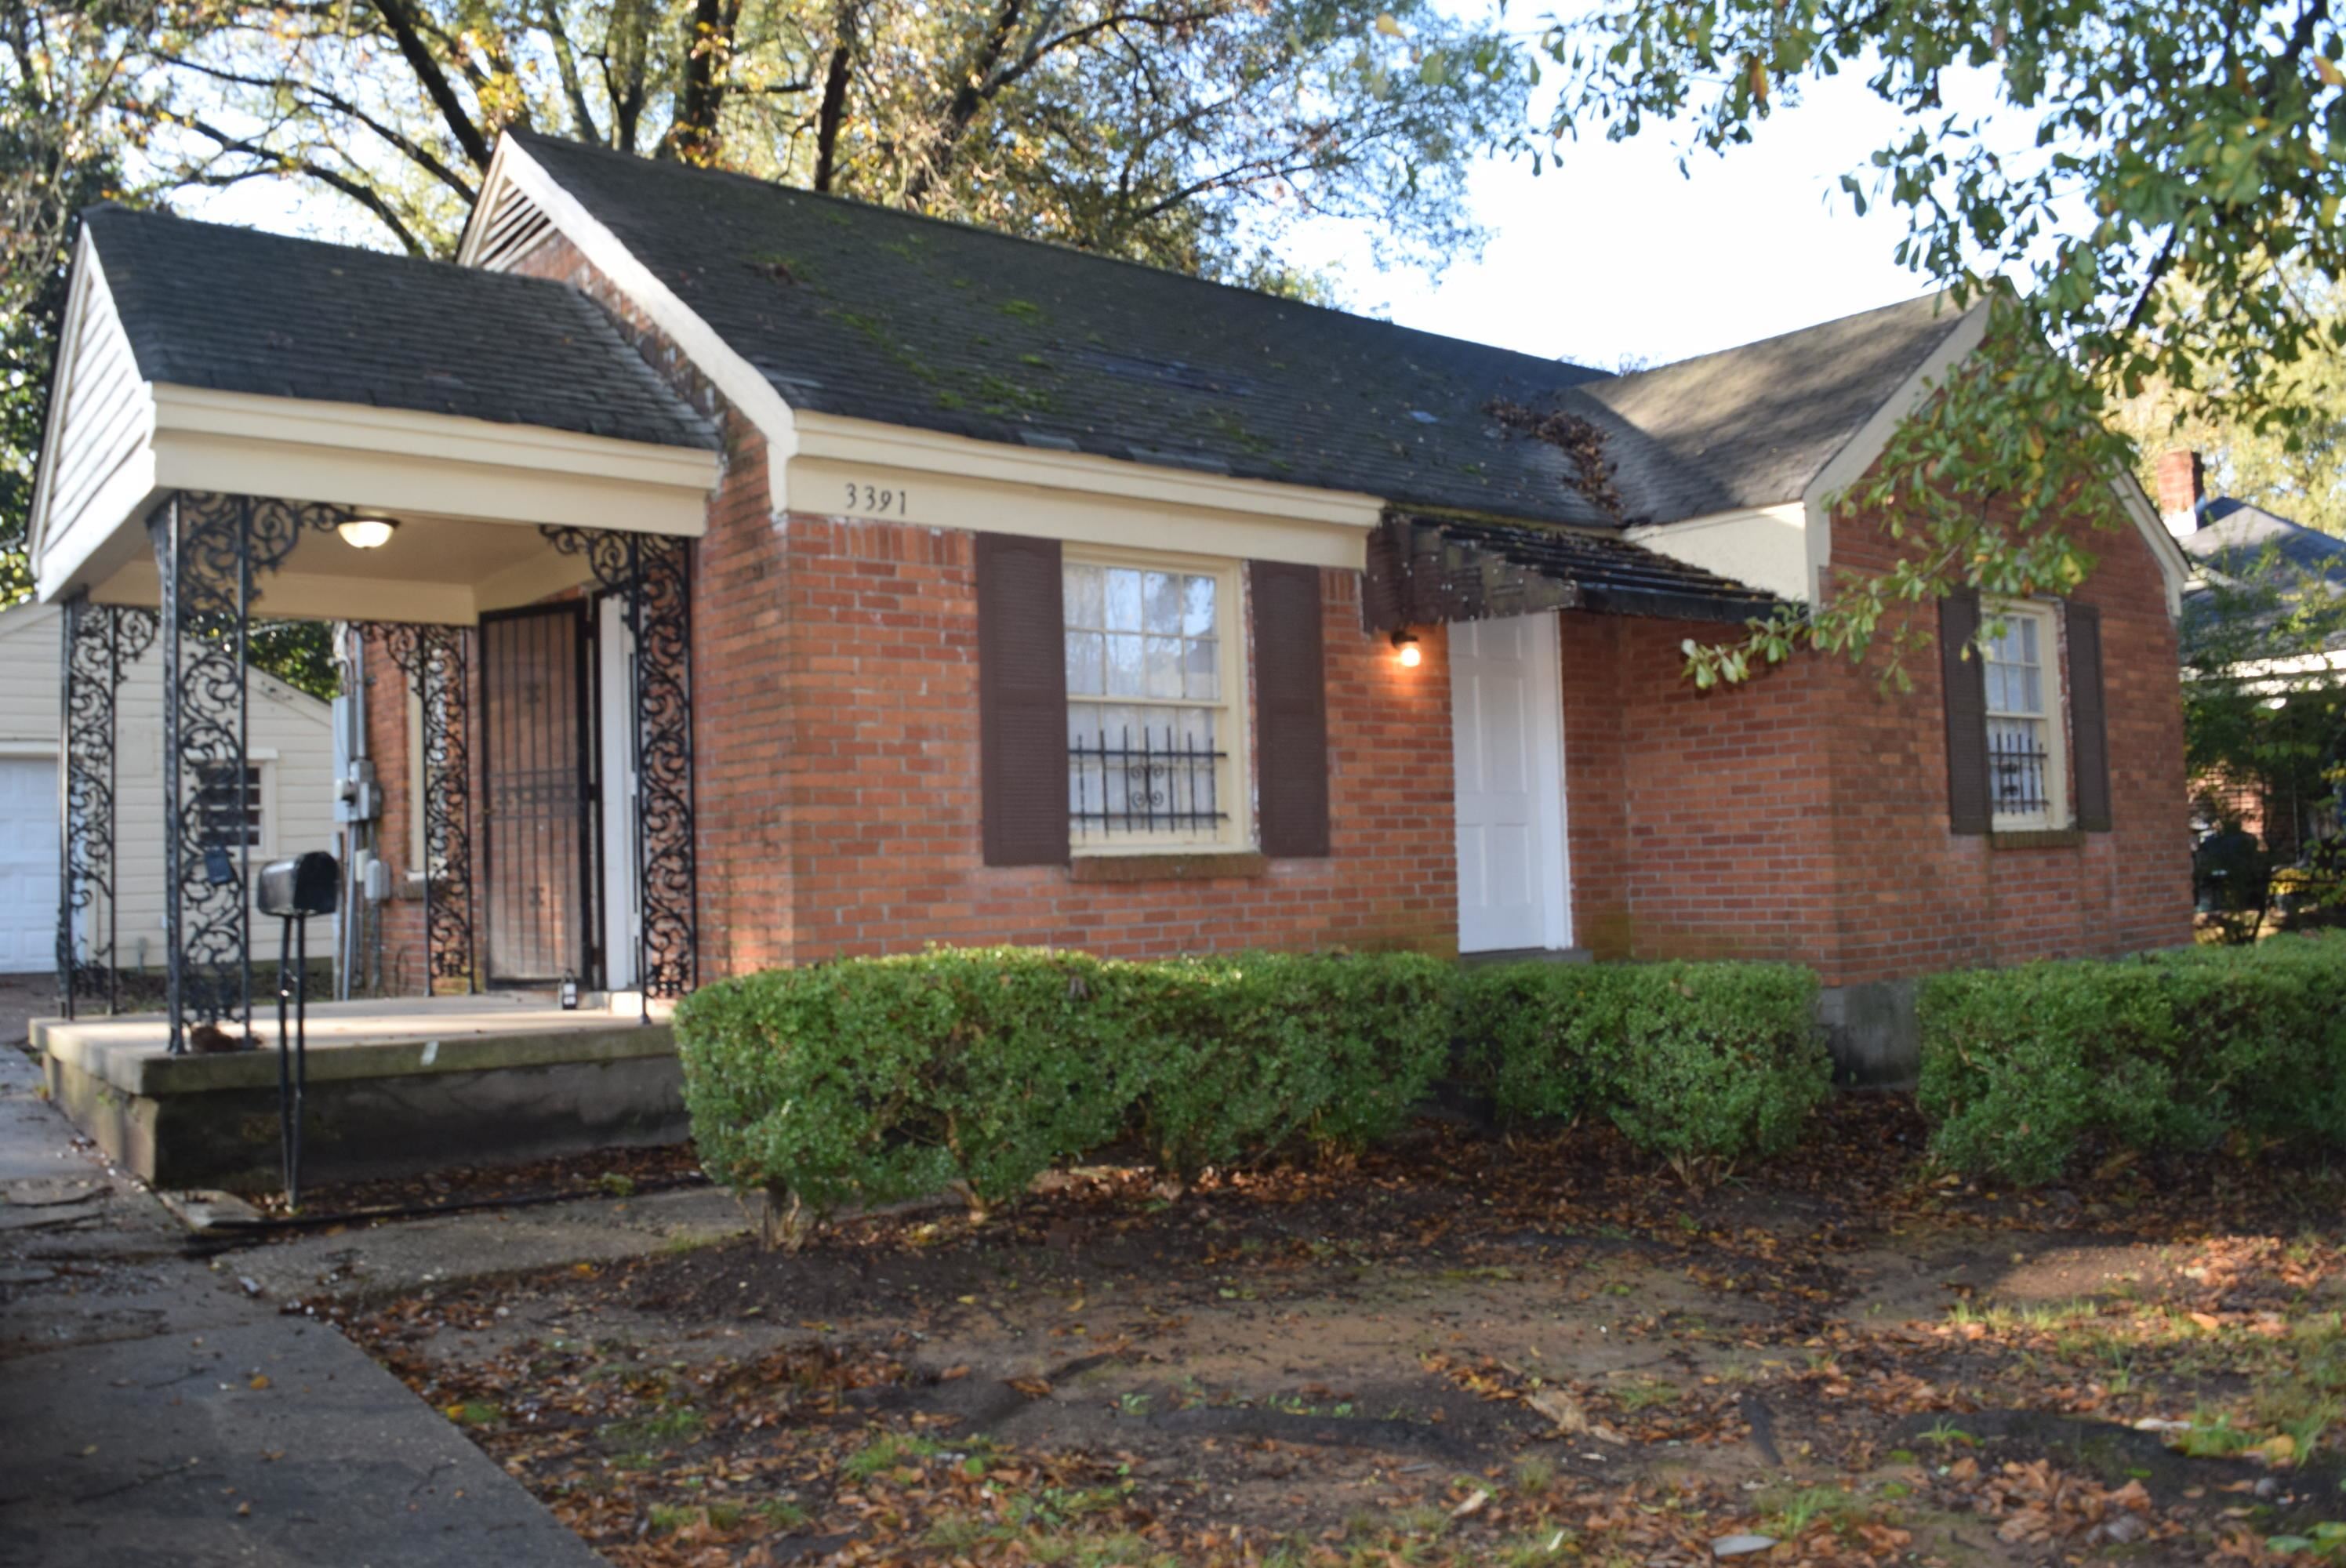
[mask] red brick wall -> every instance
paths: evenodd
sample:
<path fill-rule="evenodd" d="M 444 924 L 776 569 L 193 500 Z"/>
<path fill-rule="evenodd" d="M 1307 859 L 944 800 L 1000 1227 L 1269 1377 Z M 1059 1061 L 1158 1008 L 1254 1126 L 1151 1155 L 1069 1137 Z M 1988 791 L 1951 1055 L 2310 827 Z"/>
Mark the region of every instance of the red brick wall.
<path fill-rule="evenodd" d="M 368 636 L 365 647 L 366 746 L 383 792 L 383 813 L 377 825 L 375 853 L 387 863 L 397 898 L 380 905 L 382 983 L 385 993 L 395 995 L 423 994 L 425 968 L 422 901 L 407 888 L 414 803 L 410 791 L 408 679 L 393 662 L 379 634 Z"/>
<path fill-rule="evenodd" d="M 1723 628 L 1679 622 L 1566 614 L 1562 619 L 1568 825 L 1576 942 L 1604 957 L 1809 957 L 1824 950 L 1833 891 L 1831 845 L 1824 830 L 1830 792 L 1812 682 L 1781 671 L 1744 687 L 1698 690 L 1682 674 L 1685 637 L 1716 637 Z"/>
<path fill-rule="evenodd" d="M 1454 949 L 1455 882 L 1446 671 L 1440 636 L 1426 636 L 1420 667 L 1403 671 L 1386 643 L 1361 632 L 1357 573 L 1324 573 L 1331 763 L 1331 857 L 1273 861 L 1260 877 L 1078 884 L 1065 868 L 985 868 L 979 849 L 974 575 L 969 534 L 774 512 L 763 441 L 739 417 L 728 418 L 725 475 L 695 561 L 694 676 L 701 962 L 704 978 L 842 954 L 915 949 L 929 942 L 1047 942 L 1128 954 L 1272 946 L 1390 945 Z M 516 269 L 578 286 L 611 311 L 658 370 L 706 409 L 719 405 L 686 361 L 564 240 L 541 245 Z"/>
<path fill-rule="evenodd" d="M 762 441 L 729 418 L 725 477 L 697 557 L 693 611 L 703 976 L 938 942 L 1056 942 L 1130 954 L 1252 945 L 1454 944 L 1455 896 L 1444 638 L 1428 633 L 1414 672 L 1359 630 L 1357 574 L 1325 573 L 1333 855 L 1272 863 L 1265 876 L 1206 881 L 1080 884 L 1061 868 L 985 868 L 979 859 L 974 596 L 969 535 L 774 511 Z M 1934 654 L 1912 657 L 1912 692 L 1883 695 L 1872 667 L 1805 657 L 1741 689 L 1699 693 L 1680 677 L 1679 640 L 1720 627 L 1567 614 L 1560 618 L 1576 940 L 1606 956 L 1774 956 L 1813 963 L 1832 984 L 2051 952 L 2111 952 L 2188 940 L 2188 874 L 2174 641 L 2154 560 L 2132 532 L 2095 541 L 2103 565 L 2078 596 L 2102 607 L 2116 830 L 2078 847 L 2014 850 L 1947 833 L 1943 720 Z M 678 388 L 721 417 L 719 402 L 681 356 L 565 241 L 536 250 L 522 270 L 575 283 L 602 302 Z M 1836 568 L 1880 570 L 1890 550 L 1875 528 L 1843 521 L 1835 531 Z M 376 752 L 394 799 L 385 842 L 403 856 L 403 771 L 386 738 Z"/>
<path fill-rule="evenodd" d="M 1907 656 L 1912 691 L 1884 691 L 1880 664 L 1804 655 L 1743 687 L 1698 692 L 1679 677 L 1681 638 L 1718 638 L 1723 628 L 1630 618 L 1563 617 L 1566 765 L 1576 940 L 1606 957 L 1768 956 L 1809 962 L 1832 985 L 2043 956 L 2120 953 L 2190 940 L 2188 840 L 2175 636 L 2150 546 L 2131 530 L 2090 540 L 2100 563 L 2075 597 L 2101 609 L 2115 826 L 2075 844 L 2019 849 L 1948 831 L 1943 698 L 1934 642 Z M 1870 523 L 1841 521 L 1834 535 L 1835 568 L 1878 572 L 1893 557 L 1890 541 Z"/>
<path fill-rule="evenodd" d="M 1426 638 L 1423 665 L 1404 671 L 1386 644 L 1360 631 L 1357 573 L 1323 573 L 1331 746 L 1331 856 L 1272 861 L 1260 876 L 1079 883 L 1066 868 L 986 868 L 981 859 L 973 536 L 964 533 L 792 514 L 787 521 L 787 565 L 772 602 L 710 608 L 701 647 L 756 647 L 757 678 L 790 697 L 779 772 L 767 761 L 775 738 L 756 736 L 742 697 L 705 689 L 698 701 L 708 759 L 700 795 L 705 840 L 728 820 L 783 807 L 795 913 L 778 913 L 763 891 L 702 889 L 711 931 L 787 925 L 785 947 L 711 944 L 712 968 L 733 971 L 765 962 L 915 949 L 930 942 L 1052 943 L 1125 955 L 1259 946 L 1408 945 L 1446 950 L 1455 942 L 1446 669 L 1439 636 Z M 758 748 L 757 764 L 732 765 L 742 746 Z"/>

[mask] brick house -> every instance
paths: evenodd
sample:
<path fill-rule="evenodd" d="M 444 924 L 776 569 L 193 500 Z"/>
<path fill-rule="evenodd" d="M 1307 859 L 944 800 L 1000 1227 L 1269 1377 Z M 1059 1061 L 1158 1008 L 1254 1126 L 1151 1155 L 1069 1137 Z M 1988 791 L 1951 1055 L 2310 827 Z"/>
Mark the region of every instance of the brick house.
<path fill-rule="evenodd" d="M 1984 324 L 1930 298 L 1658 369 L 1618 376 L 760 182 L 508 133 L 453 267 L 113 212 L 90 223 L 43 481 L 56 514 L 36 526 L 43 596 L 152 603 L 154 566 L 68 545 L 181 488 L 282 495 L 386 523 L 358 600 L 318 591 L 342 557 L 254 579 L 273 613 L 473 628 L 432 666 L 413 636 L 366 635 L 364 740 L 383 799 L 354 843 L 414 891 L 380 919 L 386 972 L 412 986 L 552 983 L 668 991 L 720 974 L 946 942 L 1054 943 L 1127 955 L 1254 946 L 1794 959 L 1821 972 L 1841 1054 L 1858 1076 L 1898 1074 L 1915 974 L 2055 954 L 2110 954 L 2188 941 L 2190 896 L 2175 631 L 2184 558 L 2131 479 L 2121 484 L 2136 527 L 2092 541 L 2101 565 L 2073 599 L 2000 606 L 2004 635 L 1970 657 L 1981 606 L 1955 598 L 1933 614 L 1944 643 L 1903 697 L 1882 692 L 1873 668 L 1806 656 L 1739 689 L 1697 692 L 1677 650 L 1892 558 L 1883 529 L 1829 509 Z M 256 482 L 162 454 L 111 502 L 72 472 L 82 405 L 71 377 L 113 330 L 171 424 L 171 376 L 241 399 L 219 440 L 267 442 L 272 406 L 392 408 L 420 431 L 395 472 L 318 439 Z M 189 297 L 152 286 L 204 247 L 209 290 L 256 299 L 291 374 L 261 348 L 188 366 Z"/>
<path fill-rule="evenodd" d="M 2213 587 L 2218 582 L 2277 590 L 2286 601 L 2312 583 L 2328 582 L 2335 594 L 2346 594 L 2346 541 L 2302 525 L 2236 497 L 2208 495 L 2205 462 L 2198 452 L 2176 448 L 2161 454 L 2156 473 L 2161 517 L 2192 565 L 2193 579 L 2185 595 L 2184 626 L 2207 625 L 2193 618 L 2231 613 Z M 2322 775 L 2346 762 L 2346 757 L 2331 756 L 2260 780 L 2218 774 L 2193 777 L 2189 782 L 2196 825 L 2212 827 L 2228 817 L 2237 821 L 2285 865 L 2317 840 L 2336 836 L 2346 824 L 2339 792 Z M 2293 689 L 2331 686 L 2346 677 L 2346 636 L 2332 636 L 2325 647 L 2253 664 L 2235 673 L 2279 697 Z"/>

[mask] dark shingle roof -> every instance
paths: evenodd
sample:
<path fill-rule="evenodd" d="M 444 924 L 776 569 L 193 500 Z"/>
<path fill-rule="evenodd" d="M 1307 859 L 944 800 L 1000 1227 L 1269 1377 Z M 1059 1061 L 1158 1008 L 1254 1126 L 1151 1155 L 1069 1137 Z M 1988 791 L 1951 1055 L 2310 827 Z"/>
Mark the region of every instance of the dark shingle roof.
<path fill-rule="evenodd" d="M 1618 538 L 1567 528 L 1494 523 L 1481 520 L 1413 515 L 1403 519 L 1412 525 L 1437 528 L 1443 540 L 1464 548 L 1464 574 L 1483 577 L 1478 557 L 1491 557 L 1573 589 L 1575 606 L 1599 613 L 1741 622 L 1771 614 L 1778 601 L 1763 591 Z"/>
<path fill-rule="evenodd" d="M 2269 548 L 2285 566 L 2332 577 L 2346 585 L 2346 540 L 2308 528 L 2241 500 L 2228 497 L 2207 501 L 2199 511 L 2200 527 L 2179 539 L 2182 548 L 2199 565 L 2238 575 L 2257 570 Z"/>
<path fill-rule="evenodd" d="M 1502 433 L 1484 411 L 1495 400 L 1576 412 L 1603 429 L 1630 521 L 1651 514 L 1650 498 L 1721 494 L 1578 388 L 1605 380 L 1602 372 L 1078 251 L 722 173 L 662 163 L 532 134 L 512 133 L 536 162 L 796 407 L 996 441 L 1066 446 L 1097 454 L 1372 494 L 1390 501 L 1582 524 L 1615 523 L 1572 487 L 1573 465 L 1556 447 Z"/>
<path fill-rule="evenodd" d="M 154 382 L 451 414 L 668 445 L 715 449 L 715 428 L 664 384 L 592 301 L 562 284 L 107 206 L 86 215 L 107 286 L 144 378 Z"/>
<path fill-rule="evenodd" d="M 1666 523 L 1729 507 L 1754 507 L 1793 501 L 1955 329 L 1963 315 L 1943 294 L 1933 295 L 1593 384 L 1584 390 L 1637 427 L 1698 482 L 1655 499 L 1653 520 Z"/>

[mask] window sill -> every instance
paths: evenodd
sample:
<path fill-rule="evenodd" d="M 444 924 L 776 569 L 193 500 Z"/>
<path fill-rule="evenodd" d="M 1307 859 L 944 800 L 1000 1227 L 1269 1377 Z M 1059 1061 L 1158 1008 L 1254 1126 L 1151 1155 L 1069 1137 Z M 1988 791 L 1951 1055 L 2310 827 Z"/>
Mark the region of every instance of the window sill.
<path fill-rule="evenodd" d="M 1995 830 L 1989 835 L 1991 848 L 1997 850 L 2018 850 L 2072 848 L 2083 847 L 2086 841 L 2086 835 L 2083 830 L 2071 829 Z"/>
<path fill-rule="evenodd" d="M 1077 883 L 1127 883 L 1165 881 L 1200 881 L 1212 879 L 1260 877 L 1268 873 L 1269 859 L 1253 851 L 1170 852 L 1077 855 L 1071 860 L 1071 879 Z"/>

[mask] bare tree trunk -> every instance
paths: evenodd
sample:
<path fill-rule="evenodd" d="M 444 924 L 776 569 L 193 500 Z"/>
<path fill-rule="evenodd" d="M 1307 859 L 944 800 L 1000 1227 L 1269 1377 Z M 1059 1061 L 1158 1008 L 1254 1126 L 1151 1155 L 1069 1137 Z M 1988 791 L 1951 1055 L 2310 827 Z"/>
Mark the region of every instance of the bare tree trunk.
<path fill-rule="evenodd" d="M 861 9 L 857 0 L 841 0 L 835 11 L 836 36 L 828 62 L 817 124 L 817 156 L 811 188 L 820 193 L 832 190 L 837 169 L 837 148 L 852 78 L 852 69 L 859 43 Z"/>
<path fill-rule="evenodd" d="M 407 0 L 372 0 L 376 9 L 391 31 L 400 51 L 464 154 L 476 168 L 485 170 L 493 154 L 489 139 L 466 110 L 438 60 L 433 55 Z"/>
<path fill-rule="evenodd" d="M 740 0 L 695 0 L 675 122 L 668 138 L 668 154 L 688 163 L 706 164 L 716 160 L 720 135 L 719 118 L 726 88 L 725 79 L 740 11 Z"/>
<path fill-rule="evenodd" d="M 994 76 L 1023 13 L 1024 0 L 1002 0 L 981 45 L 961 75 L 954 92 L 940 116 L 938 127 L 911 174 L 903 198 L 907 206 L 917 206 L 942 176 L 977 112 L 995 88 Z"/>

